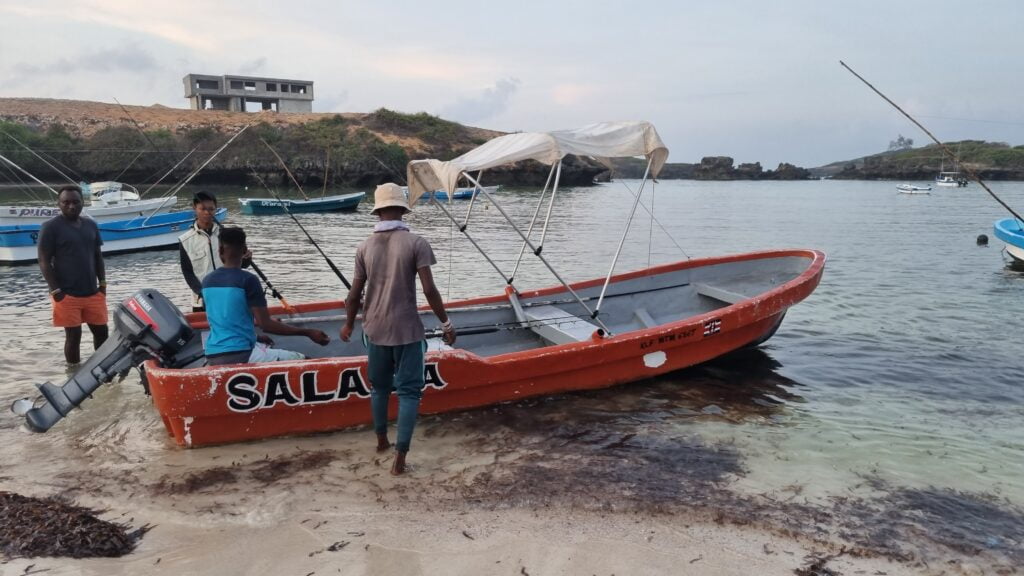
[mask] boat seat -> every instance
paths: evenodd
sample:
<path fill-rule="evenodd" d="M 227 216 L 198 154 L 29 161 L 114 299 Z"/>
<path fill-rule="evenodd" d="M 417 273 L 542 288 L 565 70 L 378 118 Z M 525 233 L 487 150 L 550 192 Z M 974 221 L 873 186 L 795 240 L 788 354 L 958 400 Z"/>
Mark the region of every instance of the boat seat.
<path fill-rule="evenodd" d="M 694 283 L 693 286 L 697 294 L 711 298 L 729 304 L 734 304 L 749 298 L 750 297 L 717 287 L 701 283 Z"/>
<path fill-rule="evenodd" d="M 634 316 L 641 326 L 648 328 L 652 328 L 657 326 L 656 322 L 645 308 L 636 308 L 634 312 Z"/>
<path fill-rule="evenodd" d="M 558 345 L 590 340 L 594 332 L 598 330 L 598 326 L 580 318 L 571 316 L 563 309 L 550 305 L 541 306 L 524 306 L 523 309 L 526 319 L 531 322 L 530 329 L 535 333 L 553 344 Z"/>

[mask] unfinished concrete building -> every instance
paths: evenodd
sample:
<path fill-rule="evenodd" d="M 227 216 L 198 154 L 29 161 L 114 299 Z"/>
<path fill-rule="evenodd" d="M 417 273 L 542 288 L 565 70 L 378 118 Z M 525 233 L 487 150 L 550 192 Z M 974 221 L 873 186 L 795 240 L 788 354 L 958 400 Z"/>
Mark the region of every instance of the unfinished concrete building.
<path fill-rule="evenodd" d="M 313 82 L 309 81 L 227 75 L 219 76 L 196 74 L 189 74 L 184 77 L 185 97 L 189 99 L 191 108 L 197 110 L 259 111 L 264 110 L 271 110 L 283 113 L 312 113 L 313 89 Z"/>

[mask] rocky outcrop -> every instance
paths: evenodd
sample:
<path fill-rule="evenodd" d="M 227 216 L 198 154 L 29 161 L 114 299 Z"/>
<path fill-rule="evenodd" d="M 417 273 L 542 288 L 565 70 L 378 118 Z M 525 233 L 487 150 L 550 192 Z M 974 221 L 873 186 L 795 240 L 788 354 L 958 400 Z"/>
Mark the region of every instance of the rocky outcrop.
<path fill-rule="evenodd" d="M 738 166 L 734 167 L 732 158 L 724 156 L 702 158 L 701 163 L 694 168 L 694 179 L 703 180 L 798 180 L 807 179 L 811 176 L 808 170 L 786 163 L 780 163 L 777 169 L 765 171 L 759 162 L 751 163 L 743 163 Z"/>

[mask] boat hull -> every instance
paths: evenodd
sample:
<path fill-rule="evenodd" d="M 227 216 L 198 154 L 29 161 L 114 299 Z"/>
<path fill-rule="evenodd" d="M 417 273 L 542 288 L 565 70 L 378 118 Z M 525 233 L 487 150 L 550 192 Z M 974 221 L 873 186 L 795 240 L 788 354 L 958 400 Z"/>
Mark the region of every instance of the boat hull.
<path fill-rule="evenodd" d="M 271 215 L 291 213 L 307 213 L 355 210 L 360 202 L 366 195 L 362 192 L 307 200 L 283 200 L 260 198 L 239 198 L 243 213 L 253 215 Z"/>
<path fill-rule="evenodd" d="M 1013 218 L 996 221 L 993 227 L 995 236 L 1005 243 L 1007 253 L 1018 263 L 1024 264 L 1024 225 L 1019 221 Z"/>
<path fill-rule="evenodd" d="M 144 217 L 152 213 L 160 214 L 170 212 L 178 202 L 176 197 L 133 201 L 121 205 L 98 207 L 86 207 L 83 211 L 83 216 L 89 217 L 99 222 L 122 220 L 140 216 Z M 60 214 L 59 207 L 17 206 L 0 206 L 0 226 L 39 224 Z"/>
<path fill-rule="evenodd" d="M 102 250 L 103 255 L 111 255 L 134 252 L 175 248 L 178 244 L 178 237 L 191 225 L 195 215 L 190 211 L 182 211 L 155 215 L 151 217 L 137 217 L 132 219 L 97 223 L 103 243 Z M 38 260 L 37 243 L 40 224 L 32 225 L 6 226 L 0 227 L 0 265 L 35 264 Z M 216 219 L 221 222 L 228 211 L 221 207 L 216 214 Z"/>
<path fill-rule="evenodd" d="M 803 270 L 788 281 L 754 296 L 678 320 L 604 336 L 597 334 L 573 342 L 486 356 L 459 348 L 428 351 L 425 375 L 427 384 L 419 411 L 430 414 L 478 407 L 535 396 L 606 387 L 648 378 L 701 363 L 737 349 L 762 342 L 776 331 L 787 309 L 808 296 L 819 283 L 825 261 L 824 253 L 808 250 L 757 253 L 713 259 L 687 261 L 616 276 L 612 284 L 621 286 L 717 265 L 752 262 L 755 266 L 772 258 L 798 259 Z M 153 401 L 170 435 L 180 445 L 191 447 L 341 429 L 371 423 L 366 356 L 346 356 L 298 361 L 171 370 L 149 362 L 144 366 Z M 448 304 L 449 314 L 458 319 L 462 309 L 508 304 L 507 295 Z M 566 294 L 559 287 L 520 294 L 519 298 L 537 300 Z M 298 305 L 299 314 L 338 309 L 340 302 Z M 577 292 L 600 290 L 602 279 L 572 285 Z M 203 315 L 191 315 L 190 319 L 198 329 L 205 325 Z M 398 404 L 393 401 L 390 414 L 394 418 Z"/>

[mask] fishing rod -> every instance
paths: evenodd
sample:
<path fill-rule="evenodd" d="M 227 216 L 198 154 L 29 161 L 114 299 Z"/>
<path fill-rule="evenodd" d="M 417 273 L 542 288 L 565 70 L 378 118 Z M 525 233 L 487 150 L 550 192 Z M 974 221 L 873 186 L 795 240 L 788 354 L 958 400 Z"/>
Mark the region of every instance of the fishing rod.
<path fill-rule="evenodd" d="M 265 274 L 257 265 L 253 260 L 249 260 L 250 266 L 262 280 L 270 291 L 273 297 L 280 301 L 282 305 L 289 314 L 294 314 L 296 311 L 287 301 L 273 285 Z"/>
<path fill-rule="evenodd" d="M 49 190 L 54 194 L 59 196 L 58 192 L 53 188 L 47 184 L 43 182 L 27 171 L 22 168 L 12 161 L 1 154 L 0 155 L 0 160 L 4 161 L 11 166 L 24 174 L 36 182 Z"/>
<path fill-rule="evenodd" d="M 304 191 L 284 161 L 274 149 L 264 138 L 260 137 L 260 141 L 269 149 L 284 169 L 291 180 L 297 187 L 305 200 L 309 200 L 308 196 Z"/>
<path fill-rule="evenodd" d="M 237 132 L 179 184 L 171 188 L 166 195 L 165 201 L 151 211 L 142 222 L 140 225 L 145 225 L 164 205 L 172 196 L 182 189 L 204 168 L 239 136 L 255 123 L 251 122 Z"/>
<path fill-rule="evenodd" d="M 154 187 L 158 185 L 166 178 L 176 169 L 189 157 L 200 147 L 197 145 L 175 164 L 162 176 L 155 182 L 148 187 L 139 197 L 143 196 L 147 193 Z"/>
<path fill-rule="evenodd" d="M 846 64 L 840 60 L 840 64 L 852 74 L 919 128 L 936 143 L 945 154 L 949 158 L 955 162 L 959 163 L 958 157 L 944 144 L 937 139 L 931 132 L 875 87 Z M 963 167 L 970 177 L 974 180 L 993 198 L 1016 218 L 1022 222 L 1024 219 L 986 185 L 974 170 L 968 165 L 964 165 Z"/>
<path fill-rule="evenodd" d="M 281 205 L 285 212 L 296 224 L 325 260 L 331 269 L 342 282 L 346 289 L 351 289 L 351 284 L 330 258 L 325 253 L 297 218 L 292 213 L 288 208 L 286 202 L 281 199 L 279 195 L 268 186 L 262 178 L 253 170 L 252 174 L 260 183 Z"/>
<path fill-rule="evenodd" d="M 71 183 L 73 184 L 77 184 L 74 180 L 55 166 L 18 139 L 3 129 L 0 129 L 0 131 L 9 138 L 13 140 L 28 151 L 30 153 Z"/>
<path fill-rule="evenodd" d="M 164 151 L 159 148 L 142 128 L 123 104 L 119 102 L 116 97 L 112 97 L 119 107 L 123 111 L 130 121 L 154 150 L 163 155 Z"/>

